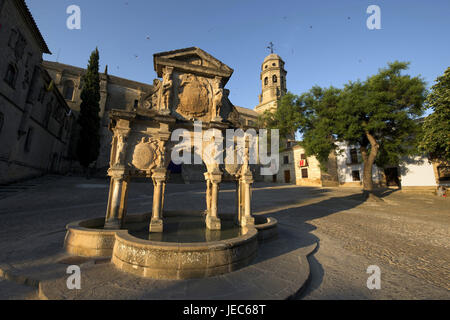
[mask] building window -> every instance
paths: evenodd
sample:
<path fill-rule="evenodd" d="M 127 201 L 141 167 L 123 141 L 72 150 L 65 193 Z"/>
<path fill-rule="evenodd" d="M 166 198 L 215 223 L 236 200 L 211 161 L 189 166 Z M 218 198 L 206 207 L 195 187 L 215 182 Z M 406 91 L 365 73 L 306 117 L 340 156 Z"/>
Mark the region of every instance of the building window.
<path fill-rule="evenodd" d="M 360 172 L 359 170 L 355 170 L 353 171 L 352 172 L 352 180 L 355 181 L 360 181 Z"/>
<path fill-rule="evenodd" d="M 272 76 L 272 81 L 273 83 L 277 83 L 277 76 L 275 75 Z"/>
<path fill-rule="evenodd" d="M 38 98 L 38 102 L 43 103 L 45 99 L 46 90 L 44 86 L 40 91 L 39 94 Z"/>
<path fill-rule="evenodd" d="M 358 158 L 358 156 L 357 149 L 354 148 L 350 150 L 350 156 L 351 164 L 355 164 L 359 163 Z"/>
<path fill-rule="evenodd" d="M 267 86 L 268 84 L 268 77 L 265 77 L 264 81 L 264 85 Z"/>
<path fill-rule="evenodd" d="M 302 178 L 308 178 L 308 169 L 306 168 L 301 170 Z"/>
<path fill-rule="evenodd" d="M 301 154 L 300 159 L 301 159 L 299 165 L 301 167 L 307 167 L 308 165 L 306 154 Z"/>
<path fill-rule="evenodd" d="M 268 65 L 265 65 L 265 69 L 269 68 L 268 67 Z"/>
<path fill-rule="evenodd" d="M 439 181 L 450 181 L 450 166 L 441 165 L 437 167 L 438 173 Z"/>
<path fill-rule="evenodd" d="M 46 106 L 46 109 L 44 117 L 43 124 L 46 127 L 48 127 L 51 114 L 52 114 L 52 105 L 49 101 Z"/>
<path fill-rule="evenodd" d="M 272 63 L 272 66 L 276 66 L 276 63 Z"/>
<path fill-rule="evenodd" d="M 74 86 L 74 82 L 70 80 L 69 80 L 64 83 L 64 87 L 63 94 L 65 99 L 71 101 L 73 100 Z"/>
<path fill-rule="evenodd" d="M 23 35 L 19 32 L 18 34 L 18 38 L 14 48 L 14 51 L 16 58 L 22 59 L 26 45 L 26 40 Z"/>
<path fill-rule="evenodd" d="M 3 113 L 0 112 L 0 135 L 2 130 L 4 123 L 4 117 Z"/>
<path fill-rule="evenodd" d="M 284 156 L 284 164 L 289 164 L 289 156 Z"/>
<path fill-rule="evenodd" d="M 15 85 L 17 74 L 17 69 L 11 64 L 9 64 L 8 67 L 6 74 L 4 79 L 7 84 L 13 88 L 15 87 Z"/>
<path fill-rule="evenodd" d="M 28 53 L 27 56 L 25 67 L 27 68 L 31 65 L 30 64 L 32 57 L 32 53 Z"/>
<path fill-rule="evenodd" d="M 137 109 L 138 107 L 138 102 L 139 104 L 138 100 L 134 100 L 134 108 Z"/>
<path fill-rule="evenodd" d="M 32 137 L 33 133 L 33 129 L 31 126 L 28 130 L 26 137 L 24 148 L 26 152 L 29 152 L 31 148 Z"/>
<path fill-rule="evenodd" d="M 8 46 L 11 48 L 14 48 L 14 44 L 17 36 L 17 31 L 13 29 L 11 31 L 10 37 L 8 42 Z"/>

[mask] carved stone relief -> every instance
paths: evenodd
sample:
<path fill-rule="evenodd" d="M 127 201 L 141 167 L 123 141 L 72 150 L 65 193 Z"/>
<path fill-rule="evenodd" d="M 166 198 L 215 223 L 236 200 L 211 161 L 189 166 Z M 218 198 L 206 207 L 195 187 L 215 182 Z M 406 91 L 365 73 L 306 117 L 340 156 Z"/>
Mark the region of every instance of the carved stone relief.
<path fill-rule="evenodd" d="M 167 164 L 167 160 L 165 142 L 158 139 L 146 137 L 142 137 L 139 143 L 135 146 L 131 161 L 131 166 L 139 170 L 146 171 L 151 170 L 155 168 L 165 168 Z"/>
<path fill-rule="evenodd" d="M 208 81 L 204 78 L 200 77 L 190 74 L 184 74 L 180 76 L 180 84 L 178 96 L 179 104 L 176 111 L 183 116 L 189 119 L 202 117 L 208 113 L 209 109 L 210 100 L 209 96 L 210 92 L 209 85 Z"/>
<path fill-rule="evenodd" d="M 220 115 L 220 109 L 221 111 L 224 95 L 224 90 L 222 86 L 222 79 L 219 77 L 215 77 L 214 81 L 213 82 L 213 105 L 211 115 L 211 120 L 219 121 L 221 120 Z"/>

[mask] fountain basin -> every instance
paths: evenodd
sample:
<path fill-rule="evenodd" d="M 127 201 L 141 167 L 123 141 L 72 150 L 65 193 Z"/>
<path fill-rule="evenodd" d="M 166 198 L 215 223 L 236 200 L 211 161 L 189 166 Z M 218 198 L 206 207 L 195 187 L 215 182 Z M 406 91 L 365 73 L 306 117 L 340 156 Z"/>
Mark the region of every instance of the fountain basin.
<path fill-rule="evenodd" d="M 204 217 L 202 212 L 173 211 L 164 213 L 165 221 L 165 233 L 146 233 L 151 213 L 127 216 L 124 225 L 124 229 L 118 230 L 103 230 L 104 218 L 98 218 L 75 222 L 67 225 L 67 232 L 65 242 L 66 251 L 70 254 L 87 257 L 110 257 L 113 264 L 120 270 L 143 277 L 158 279 L 180 279 L 201 278 L 219 275 L 237 270 L 248 265 L 257 254 L 258 248 L 258 242 L 277 236 L 276 228 L 277 222 L 274 218 L 255 217 L 256 226 L 238 227 L 225 227 L 234 225 L 235 214 L 220 214 L 224 230 L 218 231 L 211 231 L 198 225 L 198 221 L 204 221 Z M 194 228 L 186 228 L 187 224 L 191 227 L 194 222 Z M 175 236 L 170 233 L 175 229 Z M 184 234 L 187 229 L 189 233 Z M 181 230 L 178 236 L 177 231 Z"/>
<path fill-rule="evenodd" d="M 254 216 L 255 220 L 255 228 L 257 229 L 258 233 L 258 241 L 266 241 L 270 239 L 276 238 L 278 236 L 277 221 L 275 218 L 270 217 L 258 216 Z"/>
<path fill-rule="evenodd" d="M 247 265 L 256 256 L 258 247 L 257 238 L 257 231 L 254 227 L 244 228 L 242 236 L 224 240 L 208 242 L 189 243 L 161 242 L 145 240 L 135 237 L 126 232 L 117 232 L 111 261 L 119 269 L 139 276 L 157 279 L 178 279 L 201 278 L 218 275 L 234 271 Z"/>
<path fill-rule="evenodd" d="M 66 227 L 67 231 L 64 243 L 65 250 L 70 254 L 85 257 L 111 257 L 115 241 L 115 234 L 118 232 L 124 230 L 105 230 L 103 227 L 105 220 L 104 218 L 96 218 L 69 223 Z M 143 214 L 139 215 L 129 215 L 126 220 L 127 227 L 131 227 L 137 224 L 145 223 L 149 221 L 151 214 Z"/>

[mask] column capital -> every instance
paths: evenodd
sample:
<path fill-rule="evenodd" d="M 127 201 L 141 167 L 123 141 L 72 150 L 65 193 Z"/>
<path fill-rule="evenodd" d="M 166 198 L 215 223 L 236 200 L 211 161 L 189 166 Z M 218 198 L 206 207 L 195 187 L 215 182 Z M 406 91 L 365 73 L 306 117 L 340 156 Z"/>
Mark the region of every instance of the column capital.
<path fill-rule="evenodd" d="M 167 177 L 167 170 L 164 168 L 156 168 L 151 171 L 152 173 L 152 179 L 157 182 L 165 182 Z"/>
<path fill-rule="evenodd" d="M 253 176 L 250 171 L 250 173 L 247 173 L 241 176 L 241 181 L 248 184 L 252 184 L 254 182 L 253 177 Z"/>
<path fill-rule="evenodd" d="M 108 176 L 115 179 L 125 179 L 127 175 L 127 171 L 125 166 L 117 164 L 112 167 L 108 169 Z"/>

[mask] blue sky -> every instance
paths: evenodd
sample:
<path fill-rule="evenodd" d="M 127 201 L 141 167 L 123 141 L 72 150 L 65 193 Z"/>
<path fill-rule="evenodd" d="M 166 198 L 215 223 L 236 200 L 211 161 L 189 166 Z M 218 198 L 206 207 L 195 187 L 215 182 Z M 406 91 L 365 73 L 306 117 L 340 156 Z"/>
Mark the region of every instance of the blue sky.
<path fill-rule="evenodd" d="M 266 47 L 271 40 L 274 44 L 275 50 L 286 62 L 288 90 L 296 94 L 309 90 L 313 85 L 341 87 L 350 80 L 364 79 L 375 73 L 388 62 L 396 60 L 412 62 L 408 74 L 422 76 L 429 85 L 450 66 L 450 0 L 421 1 L 411 0 L 366 1 L 362 0 L 275 1 L 231 0 L 224 1 L 210 0 L 175 1 L 131 0 L 26 0 L 35 19 L 53 55 L 45 55 L 44 59 L 82 67 L 86 67 L 90 53 L 97 45 L 100 51 L 101 71 L 107 63 L 109 74 L 151 84 L 156 75 L 153 69 L 153 53 L 194 46 L 200 47 L 235 70 L 227 87 L 231 91 L 230 100 L 236 105 L 253 109 L 257 103 L 261 84 L 259 78 L 261 62 L 269 52 Z M 73 4 L 81 7 L 81 30 L 69 30 L 66 26 L 66 8 Z M 366 10 L 369 5 L 378 5 L 381 9 L 381 30 L 369 30 L 366 26 L 367 15 Z"/>

